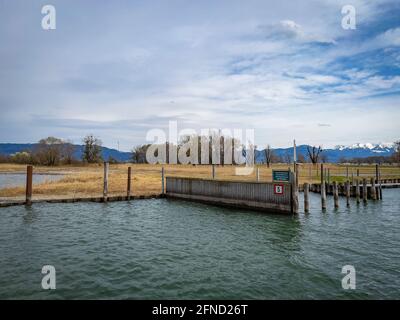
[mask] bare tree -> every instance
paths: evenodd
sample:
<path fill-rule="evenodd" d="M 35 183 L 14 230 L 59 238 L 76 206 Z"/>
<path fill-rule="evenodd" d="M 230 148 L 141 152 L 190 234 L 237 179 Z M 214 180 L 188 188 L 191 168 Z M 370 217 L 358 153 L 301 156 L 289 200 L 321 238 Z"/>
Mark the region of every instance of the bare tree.
<path fill-rule="evenodd" d="M 60 162 L 62 154 L 62 147 L 64 143 L 61 139 L 53 137 L 48 137 L 44 139 L 41 139 L 34 149 L 33 151 L 33 155 L 36 161 L 40 164 L 50 166 L 58 165 Z"/>
<path fill-rule="evenodd" d="M 61 155 L 62 161 L 66 164 L 71 164 L 76 161 L 74 154 L 76 150 L 76 146 L 73 145 L 72 142 L 68 141 L 62 144 L 61 151 Z"/>
<path fill-rule="evenodd" d="M 394 157 L 396 162 L 400 165 L 400 140 L 398 140 L 394 142 L 394 148 L 395 152 Z"/>
<path fill-rule="evenodd" d="M 132 162 L 135 163 L 145 163 L 147 162 L 146 157 L 146 152 L 150 145 L 148 144 L 144 144 L 146 145 L 141 145 L 137 146 L 131 151 L 132 155 Z"/>
<path fill-rule="evenodd" d="M 95 137 L 91 134 L 89 135 L 88 135 L 83 139 L 84 147 L 82 158 L 84 162 L 91 163 L 97 163 L 102 161 L 101 148 L 102 143 L 101 140 Z"/>
<path fill-rule="evenodd" d="M 309 145 L 308 147 L 307 145 L 307 150 L 310 161 L 314 164 L 318 163 L 319 157 L 322 150 L 321 146 L 318 146 L 318 149 L 316 146 L 312 146 L 312 150 Z"/>
<path fill-rule="evenodd" d="M 268 144 L 265 150 L 264 150 L 266 162 L 268 168 L 269 168 L 272 162 L 275 155 L 274 154 L 273 150 L 269 144 Z"/>

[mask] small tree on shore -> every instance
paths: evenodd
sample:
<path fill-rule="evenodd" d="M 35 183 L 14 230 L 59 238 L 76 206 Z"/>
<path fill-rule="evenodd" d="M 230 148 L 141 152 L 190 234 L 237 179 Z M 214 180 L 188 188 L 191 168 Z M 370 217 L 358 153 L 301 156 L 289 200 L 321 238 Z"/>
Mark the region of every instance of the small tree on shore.
<path fill-rule="evenodd" d="M 399 166 L 400 164 L 400 140 L 398 140 L 394 142 L 394 148 L 395 152 L 394 156 L 395 160 Z"/>
<path fill-rule="evenodd" d="M 312 148 L 309 147 L 311 146 L 307 146 L 307 150 L 310 161 L 314 164 L 317 164 L 319 159 L 319 157 L 322 151 L 323 151 L 321 146 L 315 147 L 317 146 L 312 146 Z"/>
<path fill-rule="evenodd" d="M 102 143 L 100 139 L 97 138 L 92 135 L 88 135 L 83 139 L 84 147 L 82 158 L 83 161 L 89 163 L 98 163 L 102 161 L 101 148 Z"/>
<path fill-rule="evenodd" d="M 61 139 L 53 137 L 48 137 L 44 139 L 41 139 L 35 148 L 34 147 L 33 155 L 36 161 L 40 164 L 50 166 L 58 165 L 60 163 L 62 155 L 62 147 L 64 143 Z"/>
<path fill-rule="evenodd" d="M 274 157 L 274 153 L 273 150 L 269 144 L 268 144 L 265 150 L 264 150 L 266 162 L 268 168 L 269 168 L 272 162 Z"/>

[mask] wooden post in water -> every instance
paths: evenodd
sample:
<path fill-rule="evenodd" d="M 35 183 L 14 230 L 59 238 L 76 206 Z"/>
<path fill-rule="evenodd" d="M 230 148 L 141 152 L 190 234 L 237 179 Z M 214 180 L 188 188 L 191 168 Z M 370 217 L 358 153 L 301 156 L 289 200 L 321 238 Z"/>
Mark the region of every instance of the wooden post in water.
<path fill-rule="evenodd" d="M 162 194 L 166 193 L 165 192 L 165 190 L 164 179 L 165 181 L 164 174 L 165 176 L 164 171 L 164 167 L 162 167 L 161 172 L 161 180 Z"/>
<path fill-rule="evenodd" d="M 212 178 L 214 181 L 215 177 L 215 166 L 213 163 L 212 168 Z"/>
<path fill-rule="evenodd" d="M 127 189 L 127 200 L 129 201 L 131 198 L 131 167 L 128 167 L 128 172 Z"/>
<path fill-rule="evenodd" d="M 334 201 L 334 205 L 335 209 L 339 208 L 339 201 L 338 190 L 338 186 L 336 181 L 333 181 L 333 189 Z"/>
<path fill-rule="evenodd" d="M 256 181 L 259 182 L 259 169 L 257 166 L 256 171 Z"/>
<path fill-rule="evenodd" d="M 321 163 L 321 204 L 322 210 L 325 210 L 326 208 L 326 195 L 325 184 L 323 172 L 323 163 Z"/>
<path fill-rule="evenodd" d="M 356 203 L 359 204 L 360 202 L 360 187 L 359 180 L 357 177 L 356 182 Z"/>
<path fill-rule="evenodd" d="M 327 180 L 329 185 L 330 183 L 330 168 L 326 169 L 328 170 L 328 179 Z"/>
<path fill-rule="evenodd" d="M 346 186 L 346 204 L 348 208 L 350 205 L 350 182 L 348 179 L 346 182 L 345 188 Z"/>
<path fill-rule="evenodd" d="M 382 187 L 381 172 L 381 168 L 379 165 L 378 174 L 379 186 L 380 200 L 382 200 Z"/>
<path fill-rule="evenodd" d="M 371 196 L 372 200 L 377 200 L 376 193 L 375 178 L 371 178 Z"/>
<path fill-rule="evenodd" d="M 34 166 L 31 165 L 27 166 L 26 187 L 26 199 L 25 204 L 27 205 L 31 205 L 32 203 L 32 192 L 33 174 L 33 167 Z"/>
<path fill-rule="evenodd" d="M 363 200 L 364 204 L 367 204 L 367 182 L 366 178 L 363 178 Z"/>
<path fill-rule="evenodd" d="M 304 183 L 303 187 L 304 195 L 304 212 L 307 213 L 309 212 L 309 185 L 308 183 Z"/>
<path fill-rule="evenodd" d="M 349 169 L 347 165 L 346 167 L 346 177 L 348 180 L 349 176 Z"/>
<path fill-rule="evenodd" d="M 381 198 L 382 193 L 381 190 L 380 175 L 379 171 L 379 166 L 380 165 L 376 164 L 375 169 L 375 177 L 377 186 L 376 189 L 377 200 L 380 200 Z"/>
<path fill-rule="evenodd" d="M 298 189 L 296 180 L 296 176 L 294 172 L 293 173 L 289 170 L 291 185 L 291 192 L 292 206 L 292 210 L 293 214 L 297 214 L 298 212 Z"/>
<path fill-rule="evenodd" d="M 109 164 L 108 162 L 104 162 L 104 176 L 103 193 L 103 201 L 106 202 L 107 202 L 108 198 L 108 180 L 109 168 Z"/>

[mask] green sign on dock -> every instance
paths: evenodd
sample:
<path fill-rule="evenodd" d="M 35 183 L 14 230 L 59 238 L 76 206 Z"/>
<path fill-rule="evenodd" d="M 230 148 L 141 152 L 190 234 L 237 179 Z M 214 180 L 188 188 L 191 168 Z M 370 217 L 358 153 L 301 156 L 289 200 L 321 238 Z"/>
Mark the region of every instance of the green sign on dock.
<path fill-rule="evenodd" d="M 282 171 L 284 170 L 272 170 L 273 181 L 282 181 L 289 182 L 290 180 L 290 172 L 288 170 Z"/>

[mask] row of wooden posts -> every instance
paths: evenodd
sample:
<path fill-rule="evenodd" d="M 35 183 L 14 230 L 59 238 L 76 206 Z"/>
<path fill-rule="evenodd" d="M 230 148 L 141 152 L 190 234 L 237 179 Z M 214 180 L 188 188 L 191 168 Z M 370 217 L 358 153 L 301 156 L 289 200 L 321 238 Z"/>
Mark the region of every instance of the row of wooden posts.
<path fill-rule="evenodd" d="M 376 177 L 370 179 L 371 186 L 370 191 L 372 200 L 382 200 L 382 188 L 380 174 L 380 169 L 378 165 L 376 165 Z M 321 204 L 322 210 L 326 210 L 327 206 L 327 184 L 324 178 L 324 175 L 321 175 L 321 183 L 319 187 L 319 191 L 321 195 Z M 310 184 L 305 182 L 303 186 L 304 196 L 304 211 L 309 213 L 309 200 Z M 344 185 L 346 200 L 346 206 L 350 207 L 351 188 L 353 185 L 353 180 L 351 183 L 348 179 Z M 339 209 L 339 186 L 337 182 L 333 180 L 333 189 L 334 207 Z M 367 179 L 363 177 L 362 182 L 362 197 L 364 204 L 367 204 L 368 198 Z M 360 180 L 355 178 L 355 191 L 356 203 L 360 204 L 361 200 L 360 185 Z M 321 172 L 324 172 L 323 164 L 321 164 Z"/>
<path fill-rule="evenodd" d="M 33 165 L 27 166 L 26 187 L 26 192 L 25 205 L 32 205 L 33 183 Z M 103 202 L 107 202 L 108 198 L 109 164 L 108 162 L 104 162 L 103 195 Z M 127 200 L 131 200 L 132 196 L 132 168 L 128 166 L 127 187 L 127 192 L 126 196 Z M 164 194 L 165 185 L 164 187 L 165 176 L 164 167 L 162 167 L 161 172 L 162 190 L 162 194 Z"/>
<path fill-rule="evenodd" d="M 376 170 L 376 179 L 372 178 L 371 181 L 371 198 L 374 200 L 382 199 L 382 190 L 380 182 L 380 171 L 377 165 Z M 26 204 L 29 205 L 32 203 L 32 195 L 33 167 L 28 165 L 27 169 L 26 190 Z M 107 202 L 108 199 L 109 163 L 104 162 L 104 168 L 103 201 Z M 324 211 L 326 208 L 326 184 L 324 180 L 324 175 L 321 175 L 321 183 L 320 187 L 321 199 L 321 206 Z M 303 186 L 304 196 L 304 211 L 309 213 L 309 200 L 310 184 L 306 182 Z M 127 187 L 127 192 L 126 196 L 127 200 L 130 200 L 132 196 L 132 168 L 128 166 Z M 298 165 L 296 165 L 296 169 L 293 175 L 293 180 L 295 178 L 293 199 L 298 199 L 298 176 L 299 174 Z M 339 208 L 339 198 L 338 185 L 334 180 L 333 185 L 333 190 L 334 204 L 335 208 Z M 348 207 L 350 204 L 350 189 L 352 185 L 349 180 L 345 184 L 346 203 Z M 362 187 L 363 196 L 362 197 L 364 203 L 367 203 L 367 181 L 364 177 Z M 161 169 L 161 193 L 165 194 L 165 171 L 163 166 Z M 355 190 L 356 196 L 356 202 L 359 203 L 361 198 L 359 181 L 357 178 Z M 211 174 L 213 180 L 216 178 L 216 170 L 215 165 L 212 165 L 212 170 Z M 259 181 L 260 177 L 259 168 L 256 168 L 256 180 Z M 324 172 L 323 164 L 321 164 L 321 172 Z M 376 180 L 377 186 L 375 183 Z"/>

